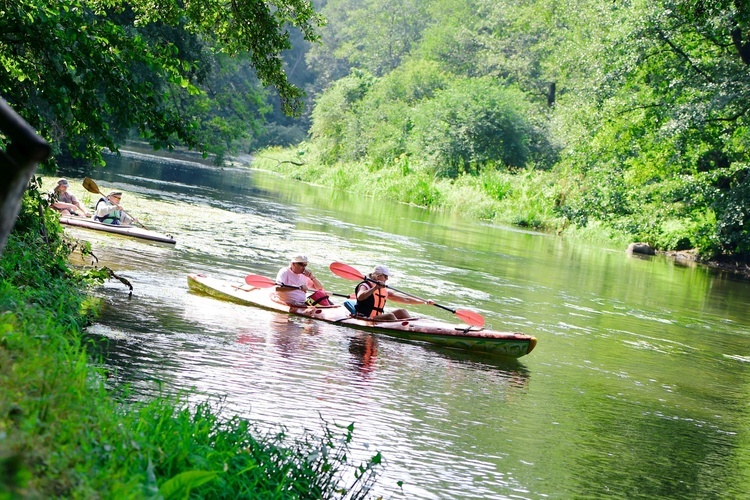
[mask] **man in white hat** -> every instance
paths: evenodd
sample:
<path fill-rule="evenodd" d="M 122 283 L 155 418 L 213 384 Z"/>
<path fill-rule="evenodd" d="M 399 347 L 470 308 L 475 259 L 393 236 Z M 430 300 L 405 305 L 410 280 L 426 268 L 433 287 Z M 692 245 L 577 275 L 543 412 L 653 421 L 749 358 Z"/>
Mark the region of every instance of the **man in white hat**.
<path fill-rule="evenodd" d="M 89 213 L 86 209 L 72 193 L 68 192 L 69 184 L 65 178 L 62 178 L 57 181 L 57 185 L 50 194 L 51 204 L 50 206 L 54 209 L 60 211 L 62 215 L 80 215 L 88 217 Z"/>
<path fill-rule="evenodd" d="M 303 307 L 305 304 L 307 293 L 309 289 L 323 290 L 323 284 L 307 269 L 308 261 L 306 255 L 295 255 L 290 260 L 290 266 L 280 269 L 275 280 L 277 284 L 288 285 L 286 286 L 276 286 L 276 292 L 280 299 L 289 304 Z"/>
<path fill-rule="evenodd" d="M 394 321 L 411 317 L 410 313 L 404 309 L 397 309 L 387 313 L 384 309 L 388 298 L 400 303 L 419 305 L 426 304 L 431 305 L 435 303 L 431 300 L 425 300 L 409 297 L 387 289 L 386 282 L 391 275 L 389 269 L 383 265 L 376 265 L 368 278 L 359 283 L 355 289 L 357 301 L 355 307 L 357 313 L 373 319 L 389 321 Z"/>

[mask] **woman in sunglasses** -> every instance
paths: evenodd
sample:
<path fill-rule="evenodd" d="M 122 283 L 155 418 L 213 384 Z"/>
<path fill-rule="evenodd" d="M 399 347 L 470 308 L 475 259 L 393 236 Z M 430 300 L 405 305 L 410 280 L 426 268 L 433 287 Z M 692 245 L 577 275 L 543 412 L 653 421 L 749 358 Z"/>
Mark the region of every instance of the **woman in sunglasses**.
<path fill-rule="evenodd" d="M 290 305 L 299 306 L 305 306 L 308 289 L 314 289 L 323 291 L 323 284 L 307 269 L 308 261 L 306 255 L 296 255 L 290 259 L 290 263 L 288 267 L 280 269 L 275 280 L 278 285 L 287 285 L 285 286 L 276 286 L 276 293 L 280 299 Z"/>

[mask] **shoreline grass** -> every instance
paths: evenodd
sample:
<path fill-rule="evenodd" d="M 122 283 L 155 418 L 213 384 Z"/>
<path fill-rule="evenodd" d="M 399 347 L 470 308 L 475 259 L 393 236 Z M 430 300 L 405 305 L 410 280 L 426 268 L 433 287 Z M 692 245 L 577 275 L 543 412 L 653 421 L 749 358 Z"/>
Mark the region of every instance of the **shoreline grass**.
<path fill-rule="evenodd" d="M 381 462 L 379 453 L 361 465 L 350 463 L 348 448 L 353 438 L 354 424 L 341 428 L 322 422 L 322 432 L 291 439 L 282 428 L 275 432 L 263 431 L 249 420 L 226 414 L 222 407 L 205 402 L 191 405 L 176 395 L 132 404 L 115 399 L 106 388 L 106 374 L 91 361 L 82 330 L 94 317 L 99 304 L 87 295 L 89 286 L 100 284 L 103 273 L 86 275 L 70 268 L 67 258 L 70 250 L 54 213 L 43 209 L 44 221 L 39 218 L 41 198 L 37 187 L 25 194 L 23 209 L 0 259 L 0 499 L 61 497 L 72 498 L 198 498 L 366 498 L 377 477 Z"/>

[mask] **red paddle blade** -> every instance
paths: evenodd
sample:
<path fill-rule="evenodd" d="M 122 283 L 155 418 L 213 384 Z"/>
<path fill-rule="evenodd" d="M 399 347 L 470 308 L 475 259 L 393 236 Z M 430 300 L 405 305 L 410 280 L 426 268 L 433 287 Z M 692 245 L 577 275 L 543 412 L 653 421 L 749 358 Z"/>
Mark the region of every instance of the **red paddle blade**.
<path fill-rule="evenodd" d="M 258 288 L 268 288 L 276 286 L 276 282 L 268 278 L 263 276 L 251 274 L 245 277 L 245 282 L 249 285 Z"/>
<path fill-rule="evenodd" d="M 364 275 L 360 272 L 354 268 L 346 264 L 339 262 L 332 262 L 329 267 L 332 272 L 336 275 L 345 279 L 353 280 L 358 281 L 364 279 Z"/>
<path fill-rule="evenodd" d="M 475 312 L 467 310 L 462 310 L 458 309 L 455 313 L 457 317 L 461 319 L 466 323 L 474 326 L 483 327 L 485 323 L 484 317 Z"/>

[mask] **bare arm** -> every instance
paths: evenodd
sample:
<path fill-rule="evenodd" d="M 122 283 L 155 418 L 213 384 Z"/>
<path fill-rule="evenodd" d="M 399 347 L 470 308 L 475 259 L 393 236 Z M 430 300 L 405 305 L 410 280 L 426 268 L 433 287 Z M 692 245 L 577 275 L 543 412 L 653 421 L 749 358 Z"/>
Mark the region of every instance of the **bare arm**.
<path fill-rule="evenodd" d="M 307 277 L 312 283 L 314 288 L 319 290 L 323 290 L 325 288 L 324 287 L 320 281 L 312 274 L 312 272 L 306 269 L 303 273 L 303 275 Z"/>
<path fill-rule="evenodd" d="M 389 290 L 388 295 L 388 299 L 396 302 L 413 305 L 432 305 L 435 303 L 430 299 L 425 300 L 406 296 Z"/>

